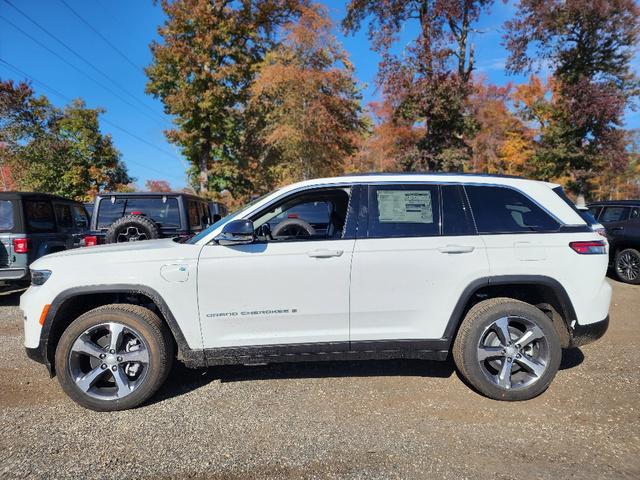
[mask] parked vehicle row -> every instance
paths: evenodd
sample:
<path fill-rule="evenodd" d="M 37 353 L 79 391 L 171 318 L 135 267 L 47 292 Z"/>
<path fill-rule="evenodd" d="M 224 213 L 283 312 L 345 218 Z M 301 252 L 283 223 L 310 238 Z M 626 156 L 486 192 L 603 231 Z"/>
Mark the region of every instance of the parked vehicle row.
<path fill-rule="evenodd" d="M 382 358 L 454 359 L 460 373 L 476 390 L 493 399 L 522 400 L 541 394 L 553 380 L 561 361 L 561 348 L 586 344 L 602 336 L 607 331 L 611 288 L 606 280 L 608 243 L 566 198 L 558 185 L 515 178 L 475 175 L 373 175 L 311 180 L 279 189 L 186 239 L 167 239 L 79 249 L 41 257 L 32 266 L 32 284 L 19 303 L 25 317 L 25 346 L 31 358 L 46 365 L 72 400 L 94 410 L 117 410 L 135 407 L 153 395 L 164 381 L 175 357 L 192 367 L 232 364 Z"/>

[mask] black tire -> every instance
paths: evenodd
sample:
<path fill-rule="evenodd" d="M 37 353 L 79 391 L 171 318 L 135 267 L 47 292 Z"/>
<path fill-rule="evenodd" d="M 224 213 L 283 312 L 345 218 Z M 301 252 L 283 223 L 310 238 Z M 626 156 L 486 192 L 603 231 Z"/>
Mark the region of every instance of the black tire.
<path fill-rule="evenodd" d="M 511 401 L 527 400 L 537 396 L 546 390 L 558 371 L 562 355 L 559 337 L 552 322 L 544 313 L 534 306 L 524 302 L 508 298 L 495 298 L 480 302 L 471 308 L 462 323 L 454 342 L 453 355 L 456 366 L 463 377 L 482 394 L 492 399 Z M 528 342 L 522 350 L 516 342 L 523 329 L 535 331 L 541 338 Z M 510 339 L 502 342 L 496 324 L 504 325 L 505 316 Z M 500 385 L 500 379 L 503 369 L 509 372 L 508 385 Z M 497 352 L 486 359 L 480 360 L 486 351 Z M 525 363 L 536 367 L 532 371 L 525 367 Z M 503 343 L 508 343 L 507 350 L 502 347 Z M 540 369 L 538 376 L 533 371 Z M 487 344 L 490 338 L 493 346 Z"/>
<path fill-rule="evenodd" d="M 55 365 L 60 385 L 66 394 L 77 403 L 86 408 L 97 411 L 112 411 L 129 409 L 138 406 L 152 396 L 165 381 L 170 371 L 174 357 L 174 343 L 166 326 L 159 317 L 149 310 L 141 306 L 126 304 L 111 304 L 94 309 L 82 315 L 70 324 L 62 335 L 56 349 Z M 106 324 L 114 323 L 123 326 L 122 343 L 130 334 L 134 339 L 138 334 L 144 343 L 148 359 L 148 363 L 140 368 L 140 374 L 134 388 L 121 398 L 95 397 L 105 391 L 114 394 L 119 391 L 115 377 L 110 368 L 102 369 L 109 359 L 101 360 L 94 356 L 78 354 L 73 345 L 89 331 L 102 329 Z M 85 371 L 100 371 L 88 390 L 84 391 L 77 382 L 81 375 L 72 373 L 74 363 L 80 365 L 82 361 L 86 366 Z M 121 373 L 127 376 L 125 363 L 118 363 Z M 110 355 L 105 344 L 101 354 L 112 358 L 116 355 Z M 98 387 L 101 381 L 107 387 Z M 121 355 L 132 354 L 124 351 Z M 123 357 L 117 357 L 119 362 Z M 100 347 L 99 343 L 92 344 Z M 89 364 L 94 361 L 98 363 Z"/>
<path fill-rule="evenodd" d="M 158 226 L 153 220 L 141 215 L 125 215 L 111 224 L 106 233 L 105 238 L 105 243 L 118 243 L 130 241 L 135 241 L 156 239 L 160 237 L 160 231 Z"/>
<path fill-rule="evenodd" d="M 640 251 L 632 248 L 626 248 L 628 249 L 621 250 L 616 253 L 614 263 L 614 268 L 617 278 L 623 282 L 636 285 L 640 285 Z"/>
<path fill-rule="evenodd" d="M 316 232 L 312 225 L 305 221 L 300 219 L 286 219 L 278 224 L 273 231 L 272 234 L 273 237 L 281 236 L 285 235 L 287 230 L 298 232 L 298 233 L 291 236 L 310 236 L 315 235 Z"/>

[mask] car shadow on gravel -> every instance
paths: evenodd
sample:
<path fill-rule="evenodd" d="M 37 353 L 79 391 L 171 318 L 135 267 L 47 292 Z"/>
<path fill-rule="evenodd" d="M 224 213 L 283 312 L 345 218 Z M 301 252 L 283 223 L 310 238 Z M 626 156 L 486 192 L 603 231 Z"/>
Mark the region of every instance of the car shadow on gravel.
<path fill-rule="evenodd" d="M 169 377 L 161 389 L 147 404 L 152 404 L 171 398 L 180 396 L 202 387 L 213 381 L 228 382 L 293 379 L 392 376 L 449 378 L 453 373 L 455 369 L 452 361 L 448 360 L 444 362 L 399 359 L 393 360 L 331 361 L 291 363 L 276 363 L 264 365 L 249 366 L 239 365 L 211 367 L 207 369 L 189 369 L 180 362 L 176 362 Z"/>
<path fill-rule="evenodd" d="M 24 290 L 19 290 L 21 291 L 14 292 L 0 293 L 0 306 L 18 306 L 20 297 Z"/>

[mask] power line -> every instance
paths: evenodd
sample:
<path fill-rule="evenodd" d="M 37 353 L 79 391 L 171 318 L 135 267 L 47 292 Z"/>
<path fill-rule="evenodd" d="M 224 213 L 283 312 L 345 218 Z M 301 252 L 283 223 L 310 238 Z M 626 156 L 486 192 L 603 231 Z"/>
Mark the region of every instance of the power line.
<path fill-rule="evenodd" d="M 67 102 L 72 102 L 71 98 L 43 82 L 29 75 L 22 70 L 8 62 L 0 58 L 0 63 L 4 64 L 5 68 L 9 69 L 18 75 L 22 75 L 26 78 L 48 90 L 52 93 L 58 96 Z M 103 118 L 102 121 L 107 124 L 119 130 L 137 140 L 151 147 L 169 157 L 178 160 L 173 154 L 144 139 L 122 127 L 112 122 L 107 119 Z M 160 174 L 166 177 L 166 173 L 143 164 L 137 161 L 128 159 L 126 162 L 135 164 L 149 170 Z M 178 180 L 178 176 L 168 176 L 171 178 Z M 181 177 L 179 181 L 185 181 Z"/>
<path fill-rule="evenodd" d="M 75 10 L 64 0 L 59 0 L 68 10 L 97 35 L 108 45 L 126 61 L 138 72 L 144 70 L 132 60 L 103 35 L 88 21 L 84 18 Z"/>
<path fill-rule="evenodd" d="M 129 106 L 133 108 L 136 112 L 149 118 L 152 120 L 157 121 L 155 118 L 139 110 L 138 107 L 116 92 L 112 89 L 70 62 L 59 54 L 47 46 L 6 18 L 0 14 L 0 18 L 45 50 L 81 74 L 113 95 Z"/>
<path fill-rule="evenodd" d="M 99 74 L 121 90 L 143 107 L 149 111 L 155 116 L 157 113 L 150 107 L 143 102 L 110 76 L 72 48 L 32 18 L 31 17 L 8 0 L 4 0 L 5 2 L 39 29 L 53 39 Z M 159 117 L 155 117 L 154 120 L 165 122 L 167 121 Z"/>

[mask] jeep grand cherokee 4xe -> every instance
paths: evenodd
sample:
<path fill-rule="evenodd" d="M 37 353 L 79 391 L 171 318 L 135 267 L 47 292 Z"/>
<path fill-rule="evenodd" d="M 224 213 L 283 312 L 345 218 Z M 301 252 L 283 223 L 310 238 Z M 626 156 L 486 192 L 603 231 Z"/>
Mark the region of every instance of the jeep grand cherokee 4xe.
<path fill-rule="evenodd" d="M 25 316 L 25 341 L 28 354 L 57 374 L 62 388 L 75 401 L 96 411 L 132 408 L 151 396 L 165 380 L 175 356 L 189 366 L 349 359 L 404 358 L 444 360 L 451 354 L 461 374 L 481 393 L 494 399 L 523 400 L 537 396 L 549 386 L 559 367 L 562 347 L 578 346 L 601 337 L 607 329 L 611 289 L 605 278 L 607 267 L 607 244 L 565 199 L 557 185 L 523 179 L 469 175 L 418 175 L 356 176 L 313 180 L 291 185 L 259 199 L 186 241 L 160 240 L 101 246 L 49 255 L 33 264 L 33 284 L 20 300 Z"/>

